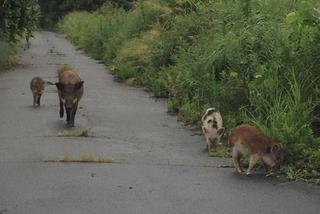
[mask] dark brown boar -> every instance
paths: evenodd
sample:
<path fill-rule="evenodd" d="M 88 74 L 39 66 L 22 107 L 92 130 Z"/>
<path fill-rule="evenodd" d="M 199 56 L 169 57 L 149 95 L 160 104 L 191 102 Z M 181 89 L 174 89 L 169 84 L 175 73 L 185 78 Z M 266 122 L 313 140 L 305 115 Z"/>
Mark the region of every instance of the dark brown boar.
<path fill-rule="evenodd" d="M 75 72 L 71 70 L 66 70 L 59 73 L 59 80 L 56 84 L 58 91 L 59 98 L 60 104 L 60 118 L 62 118 L 64 113 L 64 109 L 65 107 L 67 117 L 66 119 L 68 127 L 69 126 L 74 126 L 75 115 L 77 110 L 78 104 L 83 94 L 83 89 L 84 91 L 83 85 L 84 81 L 81 81 L 80 76 Z"/>
<path fill-rule="evenodd" d="M 33 106 L 40 106 L 40 99 L 44 91 L 45 87 L 45 83 L 43 79 L 39 77 L 35 76 L 37 77 L 33 77 L 30 84 L 30 88 L 33 94 Z"/>
<path fill-rule="evenodd" d="M 232 130 L 229 136 L 229 145 L 231 149 L 232 156 L 236 170 L 239 174 L 244 171 L 241 163 L 241 158 L 249 156 L 250 157 L 249 166 L 247 170 L 247 175 L 252 175 L 252 171 L 258 159 L 262 159 L 267 172 L 271 168 L 281 163 L 283 159 L 283 149 L 280 144 L 276 144 L 269 138 L 262 134 L 260 130 L 253 126 L 247 124 L 243 124 L 236 127 Z"/>

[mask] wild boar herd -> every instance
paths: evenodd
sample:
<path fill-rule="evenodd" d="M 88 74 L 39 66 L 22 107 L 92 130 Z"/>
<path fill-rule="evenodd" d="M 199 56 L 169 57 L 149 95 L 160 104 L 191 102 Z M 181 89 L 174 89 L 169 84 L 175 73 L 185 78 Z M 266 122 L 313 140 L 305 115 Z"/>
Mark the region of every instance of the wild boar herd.
<path fill-rule="evenodd" d="M 215 108 L 208 108 L 201 119 L 202 125 L 202 131 L 205 138 L 205 142 L 209 153 L 216 151 L 218 144 L 222 144 L 222 139 L 227 138 L 227 144 L 230 149 L 236 172 L 240 174 L 245 171 L 244 170 L 240 160 L 243 158 L 249 157 L 249 165 L 246 171 L 246 175 L 252 175 L 254 166 L 259 159 L 263 162 L 266 172 L 280 164 L 283 159 L 283 148 L 281 144 L 274 143 L 270 138 L 266 136 L 257 128 L 248 124 L 242 124 L 237 126 L 231 130 L 228 137 L 223 126 L 223 121 L 220 112 Z M 62 118 L 64 114 L 64 109 L 66 112 L 66 118 L 67 126 L 73 127 L 78 106 L 79 101 L 83 95 L 83 82 L 78 74 L 71 69 L 65 69 L 60 72 L 58 76 L 58 82 L 55 84 L 58 91 L 60 111 L 59 112 L 60 118 Z M 49 82 L 45 82 L 41 77 L 34 77 L 31 81 L 30 86 L 33 96 L 33 107 L 40 106 L 40 100 L 45 88 L 45 84 L 54 84 Z"/>
<path fill-rule="evenodd" d="M 78 104 L 80 100 L 83 95 L 83 89 L 84 91 L 83 84 L 84 82 L 81 80 L 79 75 L 74 71 L 70 69 L 60 71 L 58 77 L 59 82 L 55 83 L 58 91 L 60 110 L 59 114 L 61 119 L 64 114 L 64 108 L 66 112 L 66 118 L 67 126 L 73 127 L 76 113 L 77 112 Z M 40 99 L 45 87 L 45 83 L 53 84 L 49 82 L 45 82 L 42 78 L 38 77 L 34 77 L 31 81 L 30 87 L 33 94 L 33 106 L 40 106 Z"/>

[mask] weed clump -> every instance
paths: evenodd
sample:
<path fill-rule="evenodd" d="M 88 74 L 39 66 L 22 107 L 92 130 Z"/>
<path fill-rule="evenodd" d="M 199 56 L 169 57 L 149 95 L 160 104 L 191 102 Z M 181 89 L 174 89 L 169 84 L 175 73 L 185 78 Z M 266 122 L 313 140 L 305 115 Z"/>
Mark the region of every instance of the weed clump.
<path fill-rule="evenodd" d="M 57 137 L 90 137 L 94 136 L 93 131 L 92 133 L 91 129 L 74 128 L 75 129 L 64 129 L 58 132 Z"/>
<path fill-rule="evenodd" d="M 16 54 L 17 54 L 18 46 L 17 44 L 11 44 L 5 41 L 2 41 L 0 38 L 0 71 L 3 70 L 9 69 L 10 68 L 15 64 L 17 59 Z"/>
<path fill-rule="evenodd" d="M 47 160 L 44 162 L 60 162 L 73 163 L 71 162 L 80 163 L 113 163 L 113 159 L 109 157 L 99 156 L 97 157 L 91 154 L 85 153 L 80 158 L 76 158 L 70 155 L 63 155 L 58 158 L 58 160 Z"/>

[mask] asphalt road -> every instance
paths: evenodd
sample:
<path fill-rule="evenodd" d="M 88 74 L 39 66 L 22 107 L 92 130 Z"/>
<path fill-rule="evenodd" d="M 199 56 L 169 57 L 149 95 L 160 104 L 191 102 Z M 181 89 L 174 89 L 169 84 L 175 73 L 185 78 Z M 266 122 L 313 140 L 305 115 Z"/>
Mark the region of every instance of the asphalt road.
<path fill-rule="evenodd" d="M 20 65 L 14 70 L 0 73 L 0 210 L 0 214 L 169 214 L 232 214 L 237 213 L 250 214 L 262 213 L 315 214 L 320 212 L 320 187 L 301 183 L 295 183 L 257 175 L 250 177 L 234 175 L 234 169 L 218 167 L 231 160 L 218 158 L 209 158 L 203 150 L 205 146 L 203 137 L 183 127 L 175 117 L 167 114 L 164 101 L 155 99 L 141 89 L 127 86 L 115 82 L 104 66 L 82 54 L 61 36 L 48 32 L 37 32 L 32 42 L 31 48 L 22 54 Z M 48 86 L 42 100 L 41 108 L 32 108 L 32 95 L 28 85 L 32 77 L 38 75 L 49 81 L 56 82 L 56 69 L 64 63 L 72 65 L 84 81 L 85 92 L 80 104 L 80 108 L 76 116 L 76 127 L 70 130 L 65 127 L 65 121 L 59 118 L 58 97 L 54 86 Z M 84 155 L 94 158 L 112 158 L 114 163 L 74 163 L 54 162 L 64 158 L 71 160 L 80 159 Z M 77 132 L 84 130 L 89 133 L 89 137 L 65 136 Z"/>

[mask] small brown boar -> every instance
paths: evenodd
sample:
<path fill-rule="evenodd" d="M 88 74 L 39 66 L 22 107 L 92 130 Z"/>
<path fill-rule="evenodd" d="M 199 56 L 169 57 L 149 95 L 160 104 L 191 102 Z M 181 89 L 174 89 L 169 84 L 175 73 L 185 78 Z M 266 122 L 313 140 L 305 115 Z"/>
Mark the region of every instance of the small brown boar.
<path fill-rule="evenodd" d="M 212 152 L 216 150 L 216 148 L 217 144 L 221 144 L 221 138 L 223 135 L 224 131 L 222 119 L 220 112 L 217 109 L 213 108 L 208 108 L 205 113 L 202 117 L 202 129 L 205 139 L 208 151 L 208 152 Z"/>
<path fill-rule="evenodd" d="M 253 126 L 247 124 L 243 124 L 234 128 L 231 132 L 229 136 L 229 145 L 231 149 L 232 156 L 237 173 L 241 173 L 244 171 L 241 162 L 241 157 L 250 157 L 249 164 L 246 174 L 248 175 L 252 175 L 252 172 L 257 160 L 262 159 L 266 171 L 270 170 L 269 169 L 278 165 L 282 162 L 283 158 L 283 149 L 281 144 L 276 144 L 269 138 L 262 134 L 260 130 Z"/>
<path fill-rule="evenodd" d="M 30 88 L 33 94 L 33 106 L 40 106 L 40 99 L 44 91 L 45 87 L 45 81 L 41 78 L 37 76 L 35 77 L 33 77 L 30 84 Z"/>
<path fill-rule="evenodd" d="M 59 80 L 60 81 L 56 83 L 56 86 L 58 90 L 59 99 L 60 103 L 60 118 L 62 118 L 64 113 L 64 107 L 66 111 L 66 116 L 67 125 L 73 127 L 74 125 L 74 121 L 78 105 L 78 103 L 82 97 L 84 88 L 83 87 L 83 81 L 81 81 L 80 76 L 75 72 L 71 70 L 67 69 L 68 70 L 61 71 L 58 76 Z"/>

